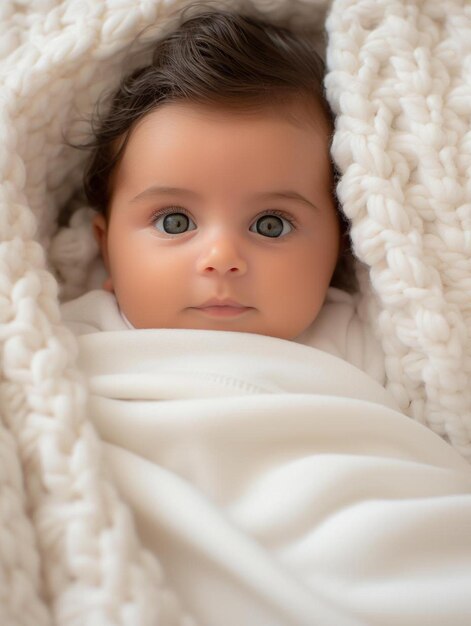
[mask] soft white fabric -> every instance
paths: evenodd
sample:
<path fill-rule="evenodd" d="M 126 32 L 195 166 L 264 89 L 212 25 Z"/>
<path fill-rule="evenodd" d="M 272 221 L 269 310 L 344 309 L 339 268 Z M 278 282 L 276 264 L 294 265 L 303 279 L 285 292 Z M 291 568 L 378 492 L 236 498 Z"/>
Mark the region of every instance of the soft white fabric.
<path fill-rule="evenodd" d="M 428 430 L 400 414 L 387 391 L 366 374 L 339 358 L 348 354 L 358 363 L 363 362 L 365 329 L 356 321 L 352 297 L 330 288 L 328 300 L 317 321 L 295 342 L 252 334 L 180 329 L 131 329 L 112 294 L 98 289 L 62 306 L 63 320 L 79 336 L 79 367 L 87 377 L 91 393 L 89 413 L 105 445 L 107 460 L 121 494 L 133 509 L 142 541 L 159 556 L 178 596 L 202 625 L 210 626 L 252 624 L 259 626 L 330 624 L 426 625 L 468 624 L 471 613 L 471 470 L 455 451 Z"/>
<path fill-rule="evenodd" d="M 299 336 L 293 341 L 322 350 L 347 361 L 366 372 L 381 384 L 385 384 L 384 354 L 368 323 L 362 322 L 356 311 L 356 298 L 352 295 L 330 286 L 327 293 L 326 300 L 316 320 Z M 101 289 L 89 292 L 80 297 L 65 303 L 60 307 L 63 320 L 72 331 L 77 335 L 100 331 L 116 331 L 134 328 L 119 307 L 114 295 Z"/>
<path fill-rule="evenodd" d="M 77 142 L 86 126 L 75 121 L 88 117 L 99 94 L 115 87 L 124 71 L 149 58 L 143 44 L 175 27 L 188 0 L 2 0 L 0 10 L 0 623 L 15 626 L 173 625 L 187 623 L 184 608 L 170 592 L 165 571 L 137 540 L 127 508 L 102 466 L 101 447 L 88 414 L 87 387 L 76 365 L 77 340 L 61 323 L 59 304 L 101 284 L 103 269 L 90 229 L 90 209 L 84 206 L 65 227 L 57 218 L 79 187 L 85 155 L 64 144 L 64 136 Z M 471 460 L 471 146 L 471 6 L 468 0 L 213 0 L 210 5 L 243 10 L 275 22 L 309 30 L 321 52 L 326 44 L 328 99 L 336 114 L 333 154 L 341 175 L 339 193 L 344 212 L 350 219 L 361 287 L 360 311 L 370 320 L 386 354 L 386 385 L 403 412 L 447 439 L 465 457 Z"/>
<path fill-rule="evenodd" d="M 123 498 L 131 505 L 143 544 L 158 555 L 178 596 L 200 623 L 209 626 L 252 624 L 259 626 L 310 626 L 317 623 L 339 626 L 353 624 L 422 626 L 467 625 L 471 616 L 471 468 L 446 442 L 400 413 L 388 392 L 365 373 L 339 358 L 301 343 L 247 333 L 178 329 L 128 329 L 111 294 L 96 291 L 62 308 L 79 333 L 79 365 L 90 383 L 89 413 L 105 445 L 106 459 Z M 87 322 L 78 329 L 79 318 Z"/>

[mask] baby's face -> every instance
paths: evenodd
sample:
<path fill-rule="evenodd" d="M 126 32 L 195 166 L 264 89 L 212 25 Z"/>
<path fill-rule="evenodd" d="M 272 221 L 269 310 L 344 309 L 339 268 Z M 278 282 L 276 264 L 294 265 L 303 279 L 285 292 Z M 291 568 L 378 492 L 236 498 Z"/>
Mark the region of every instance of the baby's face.
<path fill-rule="evenodd" d="M 332 179 L 327 125 L 320 116 L 318 123 L 294 122 L 277 112 L 241 114 L 183 104 L 167 104 L 142 119 L 131 135 L 123 157 L 114 175 L 109 222 L 97 215 L 93 225 L 110 276 L 103 287 L 114 292 L 121 310 L 136 328 L 182 328 L 248 332 L 288 339 L 294 339 L 313 322 L 322 306 L 338 258 L 340 237 L 339 222 L 331 192 Z"/>

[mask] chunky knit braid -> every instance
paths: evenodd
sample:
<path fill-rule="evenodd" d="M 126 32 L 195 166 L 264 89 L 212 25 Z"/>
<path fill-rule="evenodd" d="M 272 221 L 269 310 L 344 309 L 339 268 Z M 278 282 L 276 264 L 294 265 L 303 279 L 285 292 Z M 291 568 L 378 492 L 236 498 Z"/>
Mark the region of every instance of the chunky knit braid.
<path fill-rule="evenodd" d="M 339 187 L 339 197 L 352 224 L 351 235 L 357 257 L 371 268 L 364 296 L 368 303 L 369 316 L 385 349 L 388 386 L 404 412 L 446 438 L 466 457 L 471 460 L 471 48 L 471 5 L 464 0 L 453 0 L 437 3 L 431 0 L 338 1 L 327 23 L 329 37 L 327 90 L 339 119 L 332 152 L 344 174 Z"/>

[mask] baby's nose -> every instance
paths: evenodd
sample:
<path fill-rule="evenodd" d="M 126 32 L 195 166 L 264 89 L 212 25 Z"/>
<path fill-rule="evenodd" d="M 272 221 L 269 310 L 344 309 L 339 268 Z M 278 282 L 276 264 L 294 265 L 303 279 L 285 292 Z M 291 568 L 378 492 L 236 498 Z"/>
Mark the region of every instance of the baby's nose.
<path fill-rule="evenodd" d="M 247 263 L 239 248 L 233 238 L 227 235 L 221 235 L 214 238 L 210 241 L 198 260 L 197 268 L 198 272 L 206 274 L 215 273 L 223 275 L 227 274 L 242 275 L 247 271 Z"/>

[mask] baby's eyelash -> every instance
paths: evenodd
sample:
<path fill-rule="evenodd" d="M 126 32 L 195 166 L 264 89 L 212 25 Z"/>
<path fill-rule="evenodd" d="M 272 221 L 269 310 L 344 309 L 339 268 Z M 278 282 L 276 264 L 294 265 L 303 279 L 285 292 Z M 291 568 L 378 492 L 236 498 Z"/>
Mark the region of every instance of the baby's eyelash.
<path fill-rule="evenodd" d="M 157 218 L 165 216 L 176 212 L 181 213 L 185 215 L 190 218 L 191 217 L 188 211 L 182 207 L 176 206 L 170 206 L 163 209 L 159 209 L 153 212 L 150 219 L 150 224 L 154 223 Z M 277 209 L 267 209 L 257 216 L 255 220 L 260 218 L 266 215 L 274 215 L 284 219 L 295 229 L 297 228 L 297 222 L 293 215 Z"/>
<path fill-rule="evenodd" d="M 157 218 L 178 212 L 187 216 L 190 217 L 189 212 L 182 207 L 174 206 L 170 206 L 163 209 L 158 209 L 153 212 L 150 218 L 150 224 L 154 223 Z"/>

